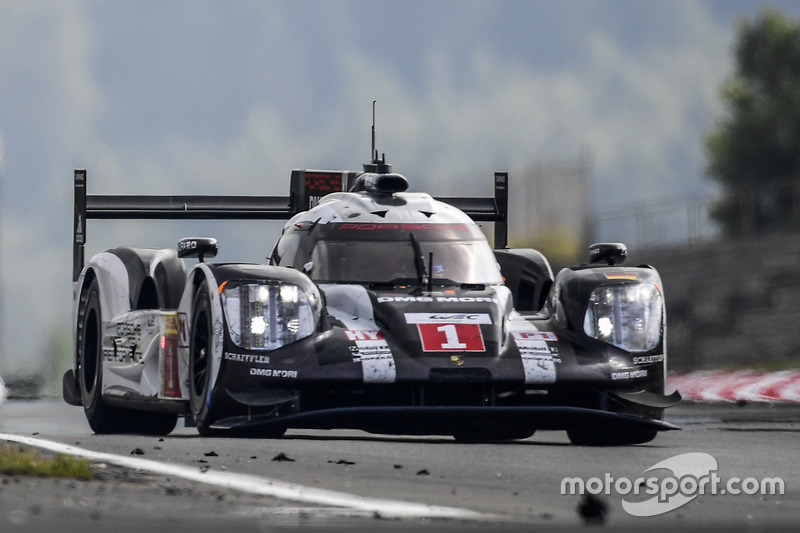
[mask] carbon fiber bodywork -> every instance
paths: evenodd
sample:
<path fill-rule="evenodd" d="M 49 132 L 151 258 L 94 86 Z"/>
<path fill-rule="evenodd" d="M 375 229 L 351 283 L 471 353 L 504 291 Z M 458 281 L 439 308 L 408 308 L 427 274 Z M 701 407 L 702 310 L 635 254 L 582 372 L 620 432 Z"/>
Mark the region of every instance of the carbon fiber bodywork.
<path fill-rule="evenodd" d="M 448 434 L 467 440 L 526 438 L 538 429 L 567 430 L 574 443 L 585 444 L 632 444 L 650 441 L 658 431 L 677 428 L 662 421 L 663 410 L 679 401 L 680 394 L 665 395 L 666 325 L 660 277 L 651 267 L 628 268 L 612 265 L 624 259 L 625 247 L 608 243 L 592 249 L 599 261 L 553 274 L 544 256 L 534 250 L 491 250 L 474 220 L 496 220 L 496 244 L 505 245 L 507 174 L 495 174 L 495 199 L 438 201 L 425 194 L 404 192 L 405 178 L 396 174 L 294 171 L 289 199 L 180 197 L 190 218 L 265 218 L 290 217 L 266 265 L 202 262 L 217 253 L 214 239 L 183 239 L 176 251 L 121 248 L 102 252 L 83 265 L 85 218 L 180 218 L 176 200 L 167 198 L 87 196 L 85 170 L 76 172 L 75 279 L 75 359 L 63 380 L 65 401 L 84 406 L 94 431 L 161 433 L 171 430 L 169 417 L 183 416 L 204 434 L 280 434 L 288 428 L 350 428 L 392 434 Z M 181 259 L 201 258 L 187 274 Z M 127 427 L 123 417 L 137 411 Z M 124 422 L 106 423 L 108 415 Z"/>

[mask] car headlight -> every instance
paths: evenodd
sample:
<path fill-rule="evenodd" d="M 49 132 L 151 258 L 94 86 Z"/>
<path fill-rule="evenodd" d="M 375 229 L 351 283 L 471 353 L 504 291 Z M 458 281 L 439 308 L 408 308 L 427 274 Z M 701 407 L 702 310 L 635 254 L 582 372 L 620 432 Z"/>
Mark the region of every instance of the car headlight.
<path fill-rule="evenodd" d="M 641 283 L 639 284 L 613 285 L 597 287 L 591 294 L 584 318 L 584 332 L 589 336 L 630 352 L 642 352 L 649 351 L 657 347 L 661 339 L 663 313 L 663 299 L 658 287 L 652 283 Z"/>
<path fill-rule="evenodd" d="M 229 334 L 233 342 L 244 349 L 257 350 L 272 350 L 311 335 L 315 329 L 313 308 L 308 296 L 299 286 L 288 283 L 240 283 L 230 282 L 223 285 L 222 298 Z"/>

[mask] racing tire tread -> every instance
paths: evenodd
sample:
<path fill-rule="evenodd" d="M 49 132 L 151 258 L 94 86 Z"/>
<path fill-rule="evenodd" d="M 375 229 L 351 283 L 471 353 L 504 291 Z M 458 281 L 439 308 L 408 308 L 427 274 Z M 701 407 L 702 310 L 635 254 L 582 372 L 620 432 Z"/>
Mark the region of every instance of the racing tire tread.
<path fill-rule="evenodd" d="M 211 302 L 209 292 L 208 283 L 204 280 L 196 291 L 192 306 L 189 353 L 189 373 L 190 415 L 199 434 L 204 437 L 221 436 L 222 432 L 211 427 L 214 421 L 209 402 L 209 389 L 211 381 L 210 368 L 212 357 L 214 334 L 211 312 Z"/>

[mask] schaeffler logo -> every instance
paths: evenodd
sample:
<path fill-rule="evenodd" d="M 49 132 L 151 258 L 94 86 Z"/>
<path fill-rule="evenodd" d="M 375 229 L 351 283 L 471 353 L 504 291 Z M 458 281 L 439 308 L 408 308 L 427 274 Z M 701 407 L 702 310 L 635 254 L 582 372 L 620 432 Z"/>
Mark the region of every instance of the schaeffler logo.
<path fill-rule="evenodd" d="M 670 512 L 690 502 L 700 495 L 756 495 L 783 495 L 785 490 L 784 480 L 780 478 L 765 478 L 760 480 L 750 477 L 745 478 L 731 477 L 723 482 L 718 473 L 718 463 L 714 457 L 705 453 L 694 452 L 675 456 L 660 462 L 647 469 L 644 473 L 654 473 L 659 470 L 670 471 L 671 475 L 640 477 L 633 480 L 625 477 L 615 478 L 607 472 L 603 478 L 593 477 L 585 481 L 579 478 L 564 478 L 561 483 L 561 495 L 579 495 L 590 494 L 595 495 L 616 493 L 623 496 L 622 507 L 629 514 L 639 517 L 650 517 Z M 647 496 L 653 496 L 648 499 L 643 499 Z"/>

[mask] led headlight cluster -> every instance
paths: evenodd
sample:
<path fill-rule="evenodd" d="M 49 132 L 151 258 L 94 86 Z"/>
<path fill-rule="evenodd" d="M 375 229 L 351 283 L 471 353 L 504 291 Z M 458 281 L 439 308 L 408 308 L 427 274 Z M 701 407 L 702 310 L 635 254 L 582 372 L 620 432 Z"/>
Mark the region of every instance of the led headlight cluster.
<path fill-rule="evenodd" d="M 287 283 L 227 283 L 222 290 L 222 297 L 229 333 L 233 342 L 242 348 L 254 350 L 272 350 L 308 336 L 314 332 L 315 326 L 313 310 L 309 298 L 301 288 L 293 284 Z"/>
<path fill-rule="evenodd" d="M 597 287 L 591 294 L 584 318 L 584 332 L 589 336 L 630 352 L 642 352 L 649 351 L 657 347 L 660 341 L 663 315 L 663 299 L 657 286 L 652 283 L 641 283 L 637 284 L 615 285 Z"/>

